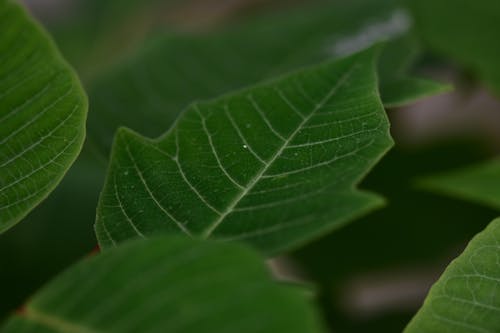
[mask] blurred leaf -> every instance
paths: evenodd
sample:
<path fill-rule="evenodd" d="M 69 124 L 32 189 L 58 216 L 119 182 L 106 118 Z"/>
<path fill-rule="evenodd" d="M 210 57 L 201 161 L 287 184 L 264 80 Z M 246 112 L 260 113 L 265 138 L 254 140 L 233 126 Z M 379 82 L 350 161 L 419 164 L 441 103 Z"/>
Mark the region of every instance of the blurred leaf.
<path fill-rule="evenodd" d="M 401 89 L 397 84 L 404 78 L 408 88 L 408 72 L 419 50 L 416 40 L 410 35 L 411 19 L 395 1 L 358 1 L 302 8 L 256 19 L 209 34 L 193 35 L 160 36 L 148 41 L 135 55 L 91 82 L 89 86 L 93 110 L 90 116 L 90 134 L 98 147 L 106 154 L 109 150 L 114 132 L 122 124 L 148 136 L 157 136 L 170 126 L 180 111 L 193 101 L 212 98 L 226 92 L 250 85 L 297 68 L 353 53 L 382 40 L 392 40 L 383 53 L 380 65 L 382 88 L 395 89 L 381 92 L 391 106 L 411 102 L 418 98 L 442 92 L 443 85 L 435 84 L 412 84 L 417 90 Z"/>
<path fill-rule="evenodd" d="M 97 245 L 92 225 L 95 219 L 95 211 L 98 199 L 98 194 L 102 187 L 105 169 L 89 157 L 84 151 L 51 196 L 30 213 L 21 224 L 0 236 L 0 269 L 0 319 L 18 307 L 45 282 L 66 267 L 90 252 Z"/>
<path fill-rule="evenodd" d="M 386 43 L 378 65 L 381 97 L 385 107 L 390 108 L 401 107 L 412 103 L 420 99 L 452 90 L 450 85 L 439 83 L 429 80 L 409 76 L 413 66 L 419 57 L 421 52 L 419 43 L 412 31 L 400 37 L 393 39 Z M 405 20 L 406 11 L 400 10 L 393 13 L 393 20 L 396 22 Z"/>
<path fill-rule="evenodd" d="M 58 184 L 80 151 L 85 135 L 85 121 L 87 110 L 87 100 L 76 76 L 59 54 L 56 48 L 43 31 L 27 15 L 15 2 L 0 0 L 0 60 L 0 229 L 0 233 L 11 227 L 18 222 L 47 196 Z"/>
<path fill-rule="evenodd" d="M 421 182 L 423 187 L 453 196 L 462 198 L 485 204 L 494 208 L 500 209 L 500 159 L 491 160 L 472 166 L 453 171 L 446 172 L 436 175 L 427 178 Z"/>
<path fill-rule="evenodd" d="M 96 229 L 100 245 L 107 247 L 132 237 L 146 237 L 162 231 L 197 237 L 247 241 L 268 253 L 274 253 L 297 245 L 345 223 L 354 217 L 380 206 L 381 200 L 378 196 L 355 189 L 355 185 L 392 145 L 388 129 L 388 122 L 377 92 L 375 65 L 376 48 L 349 57 L 317 66 L 209 102 L 192 104 L 182 115 L 172 129 L 156 140 L 147 139 L 125 129 L 119 131 L 114 146 L 109 171 L 98 209 Z"/>
<path fill-rule="evenodd" d="M 382 82 L 380 89 L 381 91 L 381 96 L 385 107 L 390 108 L 405 106 L 417 100 L 434 95 L 451 91 L 451 86 L 446 85 L 428 80 L 412 78 L 398 78 L 386 83 Z"/>
<path fill-rule="evenodd" d="M 441 333 L 500 332 L 500 219 L 496 219 L 483 231 L 473 238 L 463 253 L 449 265 L 441 277 L 431 289 L 422 307 L 407 327 L 404 332 L 410 333 L 414 332 Z"/>
<path fill-rule="evenodd" d="M 476 72 L 479 77 L 498 93 L 500 93 L 500 45 L 498 41 L 498 32 L 500 28 L 500 2 L 496 0 L 480 0 L 476 1 L 458 0 L 452 2 L 448 0 L 411 0 L 410 4 L 416 21 L 417 29 L 423 39 L 437 52 L 445 56 L 452 58 L 460 64 Z"/>
<path fill-rule="evenodd" d="M 321 325 L 313 309 L 300 290 L 273 282 L 261 258 L 248 249 L 236 244 L 216 244 L 209 242 L 167 237 L 131 242 L 79 263 L 54 280 L 31 299 L 22 313 L 16 314 L 1 331 L 6 333 L 23 332 L 124 332 L 229 333 L 322 332 Z"/>

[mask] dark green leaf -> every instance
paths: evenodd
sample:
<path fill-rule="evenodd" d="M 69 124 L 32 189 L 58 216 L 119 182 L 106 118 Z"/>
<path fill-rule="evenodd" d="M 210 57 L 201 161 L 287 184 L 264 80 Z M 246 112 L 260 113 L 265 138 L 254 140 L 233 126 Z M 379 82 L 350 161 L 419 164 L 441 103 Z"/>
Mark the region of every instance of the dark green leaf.
<path fill-rule="evenodd" d="M 159 232 L 182 233 L 195 237 L 247 241 L 269 253 L 278 252 L 338 227 L 357 216 L 379 206 L 382 202 L 378 196 L 355 189 L 357 182 L 392 145 L 388 122 L 378 94 L 375 70 L 375 48 L 350 57 L 304 70 L 265 84 L 259 85 L 210 102 L 193 104 L 184 112 L 172 129 L 157 140 L 146 139 L 128 130 L 120 130 L 114 143 L 111 164 L 98 209 L 96 231 L 101 245 L 107 247 L 131 237 L 145 237 Z"/>
<path fill-rule="evenodd" d="M 0 175 L 0 232 L 4 231 L 19 221 L 55 188 L 80 151 L 85 135 L 85 121 L 87 110 L 87 100 L 76 76 L 61 57 L 53 44 L 42 30 L 27 15 L 16 3 L 6 0 L 0 0 Z"/>
<path fill-rule="evenodd" d="M 168 237 L 132 242 L 79 263 L 54 280 L 31 299 L 22 313 L 16 314 L 5 326 L 1 333 L 35 332 L 94 333 L 113 332 L 117 333 L 140 332 L 144 333 L 165 332 L 188 333 L 274 333 L 279 332 L 302 333 L 313 333 L 322 331 L 320 322 L 308 300 L 297 287 L 281 285 L 271 279 L 262 259 L 253 252 L 239 245 L 223 244 Z"/>

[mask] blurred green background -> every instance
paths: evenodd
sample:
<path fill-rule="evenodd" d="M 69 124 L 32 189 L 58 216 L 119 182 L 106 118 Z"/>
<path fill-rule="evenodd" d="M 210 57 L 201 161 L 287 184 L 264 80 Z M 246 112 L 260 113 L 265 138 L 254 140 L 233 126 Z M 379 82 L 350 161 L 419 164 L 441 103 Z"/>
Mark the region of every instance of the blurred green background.
<path fill-rule="evenodd" d="M 56 191 L 20 224 L 0 237 L 0 319 L 16 309 L 41 285 L 70 264 L 87 255 L 96 247 L 93 225 L 97 200 L 107 166 L 107 153 L 115 129 L 121 125 L 130 126 L 143 134 L 154 136 L 166 130 L 187 103 L 260 80 L 276 72 L 302 65 L 306 55 L 311 63 L 321 58 L 311 49 L 318 47 L 317 41 L 331 40 L 333 46 L 353 38 L 368 43 L 407 36 L 419 46 L 403 44 L 402 53 L 415 74 L 455 84 L 455 91 L 405 107 L 389 109 L 396 146 L 366 178 L 360 186 L 384 195 L 388 202 L 386 207 L 290 254 L 281 268 L 287 275 L 318 284 L 317 297 L 325 317 L 333 332 L 400 332 L 419 307 L 428 289 L 452 258 L 459 254 L 469 240 L 499 213 L 492 209 L 430 193 L 417 185 L 420 178 L 490 158 L 500 152 L 500 103 L 494 96 L 498 85 L 491 54 L 478 49 L 480 61 L 474 52 L 464 52 L 451 41 L 443 44 L 435 34 L 448 19 L 452 25 L 464 12 L 450 13 L 449 18 L 439 18 L 442 1 L 424 1 L 406 7 L 406 2 L 358 0 L 354 1 L 176 0 L 35 0 L 24 2 L 53 36 L 63 53 L 78 72 L 89 94 L 90 106 L 87 143 L 82 154 Z M 238 66 L 245 44 L 259 48 L 255 56 L 266 59 L 266 65 L 250 67 Z M 395 69 L 399 58 L 386 60 L 389 70 Z M 395 28 L 385 24 L 396 16 Z M 225 56 L 210 59 L 212 51 Z M 456 7 L 469 10 L 463 0 Z M 488 6 L 498 7 L 494 2 L 481 0 Z M 466 43 L 468 37 L 463 35 L 457 43 Z M 495 23 L 485 22 L 485 30 Z M 491 37 L 482 35 L 485 44 Z M 157 90 L 154 95 L 144 91 Z"/>

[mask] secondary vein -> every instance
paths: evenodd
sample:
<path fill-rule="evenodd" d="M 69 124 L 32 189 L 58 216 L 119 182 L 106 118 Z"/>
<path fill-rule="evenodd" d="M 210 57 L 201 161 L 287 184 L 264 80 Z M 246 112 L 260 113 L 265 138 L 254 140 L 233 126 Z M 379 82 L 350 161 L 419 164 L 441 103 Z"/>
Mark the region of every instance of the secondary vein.
<path fill-rule="evenodd" d="M 339 80 L 320 102 L 316 104 L 310 114 L 305 117 L 290 136 L 284 141 L 282 145 L 270 159 L 266 162 L 261 170 L 257 173 L 255 177 L 251 179 L 247 186 L 239 193 L 217 219 L 216 219 L 202 232 L 201 236 L 204 240 L 211 236 L 211 235 L 230 213 L 232 213 L 234 209 L 238 204 L 252 189 L 259 181 L 269 168 L 276 160 L 300 131 L 302 128 L 328 100 L 332 98 L 338 90 L 350 76 L 353 70 L 358 65 L 354 64 Z"/>

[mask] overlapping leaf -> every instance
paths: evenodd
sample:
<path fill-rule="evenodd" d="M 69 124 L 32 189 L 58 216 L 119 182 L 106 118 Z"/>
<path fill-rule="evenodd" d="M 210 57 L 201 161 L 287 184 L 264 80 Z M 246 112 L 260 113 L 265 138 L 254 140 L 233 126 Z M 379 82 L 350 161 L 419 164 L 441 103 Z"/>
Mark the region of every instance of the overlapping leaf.
<path fill-rule="evenodd" d="M 85 121 L 87 109 L 87 102 L 78 80 L 72 71 L 61 57 L 55 47 L 45 34 L 26 14 L 21 8 L 12 1 L 0 0 L 0 200 L 0 233 L 20 220 L 35 206 L 48 195 L 59 182 L 80 151 L 85 133 Z"/>
<path fill-rule="evenodd" d="M 216 97 L 231 90 L 238 89 L 306 65 L 353 53 L 381 40 L 392 40 L 391 46 L 382 54 L 380 66 L 381 92 L 384 103 L 389 106 L 398 106 L 435 93 L 441 92 L 448 87 L 431 82 L 407 77 L 409 70 L 419 51 L 418 44 L 411 34 L 411 18 L 396 0 L 374 1 L 362 1 L 307 7 L 257 19 L 210 34 L 162 36 L 146 43 L 137 54 L 89 84 L 93 110 L 90 116 L 90 136 L 107 157 L 115 130 L 121 125 L 129 127 L 145 135 L 157 136 L 170 126 L 181 110 L 193 101 Z"/>
<path fill-rule="evenodd" d="M 260 257 L 253 252 L 239 245 L 221 244 L 168 237 L 133 242 L 86 260 L 73 267 L 53 281 L 30 300 L 23 312 L 15 315 L 0 332 L 4 333 L 37 332 L 94 333 L 162 332 L 193 333 L 203 332 L 208 333 L 270 333 L 281 332 L 300 333 L 307 332 L 314 333 L 322 331 L 318 318 L 304 293 L 289 286 L 279 285 L 271 279 Z"/>
<path fill-rule="evenodd" d="M 392 144 L 388 129 L 389 125 L 378 94 L 375 70 L 375 48 L 347 58 L 304 70 L 279 79 L 208 102 L 191 104 L 168 133 L 156 140 L 146 139 L 126 129 L 119 130 L 114 145 L 110 168 L 98 209 L 96 231 L 101 245 L 107 247 L 132 237 L 146 237 L 159 232 L 181 233 L 194 237 L 247 241 L 270 254 L 288 248 L 341 225 L 350 219 L 378 206 L 382 202 L 377 196 L 356 190 L 354 186 Z"/>
<path fill-rule="evenodd" d="M 439 280 L 432 288 L 423 306 L 405 330 L 406 333 L 459 333 L 482 332 L 500 332 L 500 219 L 496 219 L 482 232 L 473 239 L 463 253 L 448 267 Z"/>

